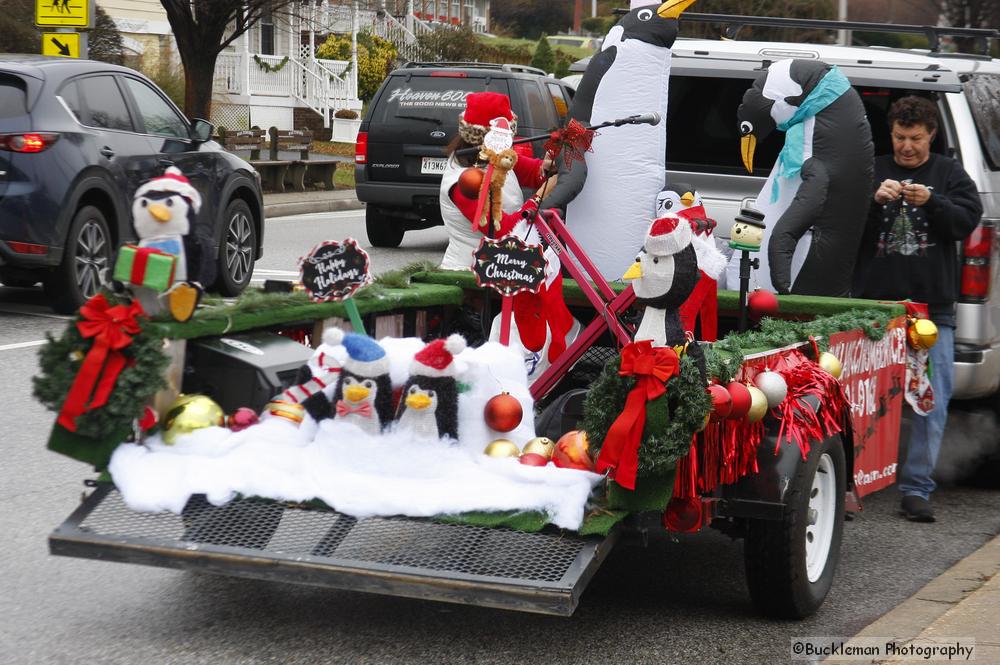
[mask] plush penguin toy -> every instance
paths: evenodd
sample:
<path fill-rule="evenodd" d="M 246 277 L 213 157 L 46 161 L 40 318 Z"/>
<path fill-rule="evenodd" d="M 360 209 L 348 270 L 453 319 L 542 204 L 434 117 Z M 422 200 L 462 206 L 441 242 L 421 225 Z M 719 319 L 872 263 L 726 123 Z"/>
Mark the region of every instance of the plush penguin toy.
<path fill-rule="evenodd" d="M 174 275 L 175 283 L 188 280 L 208 284 L 212 277 L 205 269 L 205 262 L 212 263 L 194 232 L 202 201 L 200 195 L 178 168 L 170 166 L 162 176 L 150 180 L 138 188 L 134 196 L 132 209 L 133 223 L 141 247 L 152 247 L 178 257 Z"/>
<path fill-rule="evenodd" d="M 343 346 L 344 332 L 337 328 L 330 328 L 324 331 L 321 343 L 314 351 L 308 362 L 299 368 L 295 384 L 283 392 L 282 400 L 302 404 L 311 418 L 317 422 L 331 417 L 331 399 L 341 372 L 344 352 Z"/>
<path fill-rule="evenodd" d="M 389 362 L 385 350 L 372 338 L 354 333 L 348 333 L 343 336 L 342 343 L 347 353 L 333 399 L 333 413 L 335 419 L 355 424 L 370 435 L 378 435 L 392 418 L 392 388 L 389 371 Z"/>
<path fill-rule="evenodd" d="M 657 125 L 629 125 L 600 131 L 593 139 L 592 150 L 585 155 L 585 166 L 561 164 L 557 185 L 546 201 L 546 207 L 566 208 L 566 220 L 573 235 L 606 278 L 617 280 L 629 265 L 628 259 L 641 244 L 649 219 L 649 207 L 662 187 L 665 168 L 666 140 L 665 121 Z M 671 50 L 678 31 L 678 17 L 695 0 L 668 0 L 662 3 L 633 0 L 631 9 L 608 33 L 599 52 L 592 57 L 573 100 L 570 116 L 585 124 L 596 124 L 633 115 L 655 112 L 666 119 Z"/>
<path fill-rule="evenodd" d="M 746 169 L 752 172 L 755 145 L 775 129 L 785 131 L 785 143 L 755 205 L 765 216 L 766 231 L 757 278 L 759 285 L 783 293 L 831 296 L 849 295 L 855 258 L 869 207 L 873 173 L 873 147 L 870 128 L 860 96 L 836 67 L 816 60 L 782 60 L 772 63 L 746 92 L 737 113 L 741 138 L 741 153 Z M 738 258 L 735 254 L 727 268 L 727 284 L 738 284 Z"/>
<path fill-rule="evenodd" d="M 701 325 L 699 339 L 715 342 L 718 333 L 717 296 L 717 280 L 726 268 L 727 259 L 716 245 L 713 233 L 717 223 L 708 216 L 698 192 L 691 185 L 684 183 L 675 183 L 664 188 L 657 197 L 656 215 L 675 214 L 690 223 L 692 234 L 691 241 L 695 250 L 700 276 L 694 291 L 679 309 L 682 327 L 693 334 L 699 321 Z"/>
<path fill-rule="evenodd" d="M 637 302 L 646 307 L 634 340 L 652 340 L 654 346 L 676 346 L 686 344 L 686 335 L 679 318 L 678 309 L 694 290 L 699 278 L 696 253 L 691 243 L 692 231 L 689 223 L 676 215 L 670 214 L 655 220 L 650 224 L 643 247 L 632 266 L 623 274 L 622 279 L 631 280 Z"/>
<path fill-rule="evenodd" d="M 445 339 L 438 339 L 429 343 L 415 355 L 411 367 L 411 375 L 404 387 L 398 410 L 398 431 L 408 431 L 416 437 L 424 439 L 447 437 L 454 440 L 458 439 L 458 395 L 456 382 L 454 357 L 466 348 L 466 340 L 458 335 L 452 335 Z"/>

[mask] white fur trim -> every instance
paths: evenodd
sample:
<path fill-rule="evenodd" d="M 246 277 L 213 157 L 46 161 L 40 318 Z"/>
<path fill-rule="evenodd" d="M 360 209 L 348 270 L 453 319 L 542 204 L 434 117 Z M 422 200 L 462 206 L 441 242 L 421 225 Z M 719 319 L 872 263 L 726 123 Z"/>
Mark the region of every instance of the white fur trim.
<path fill-rule="evenodd" d="M 364 362 L 349 358 L 344 362 L 344 369 L 356 375 L 368 378 L 375 378 L 389 372 L 389 359 L 384 356 L 376 360 Z"/>
<path fill-rule="evenodd" d="M 445 349 L 454 356 L 460 353 L 466 349 L 467 345 L 465 338 L 458 334 L 452 334 L 446 339 L 444 346 Z"/>
<path fill-rule="evenodd" d="M 716 281 L 725 269 L 728 262 L 727 258 L 718 248 L 713 237 L 694 235 L 692 241 L 697 257 L 698 267 L 707 275 Z"/>
<path fill-rule="evenodd" d="M 645 250 L 649 253 L 654 255 L 663 256 L 676 254 L 690 244 L 693 233 L 687 220 L 680 220 L 675 230 L 669 233 L 653 236 L 647 234 L 644 246 Z"/>

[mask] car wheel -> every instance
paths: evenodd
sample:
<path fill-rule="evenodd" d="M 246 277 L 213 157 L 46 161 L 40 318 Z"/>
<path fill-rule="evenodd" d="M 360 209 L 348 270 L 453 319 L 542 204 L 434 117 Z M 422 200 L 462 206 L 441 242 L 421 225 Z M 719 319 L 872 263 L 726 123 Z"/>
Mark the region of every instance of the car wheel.
<path fill-rule="evenodd" d="M 228 204 L 224 216 L 225 230 L 219 254 L 218 277 L 215 287 L 223 296 L 232 297 L 239 295 L 249 283 L 252 276 L 255 259 L 256 245 L 256 232 L 254 218 L 248 205 L 242 199 L 235 199 Z"/>
<path fill-rule="evenodd" d="M 62 262 L 45 282 L 46 292 L 56 312 L 67 314 L 73 313 L 87 300 L 98 293 L 103 283 L 107 280 L 113 253 L 111 237 L 105 216 L 99 208 L 92 206 L 84 206 L 75 214 L 66 240 Z"/>
<path fill-rule="evenodd" d="M 773 521 L 753 519 L 749 521 L 744 551 L 747 582 L 753 602 L 766 615 L 779 618 L 798 619 L 808 616 L 819 608 L 830 589 L 838 561 L 844 521 L 846 483 L 844 449 L 839 435 L 814 443 L 806 461 L 800 465 L 787 497 L 783 520 Z"/>
<path fill-rule="evenodd" d="M 384 215 L 371 208 L 366 208 L 366 229 L 369 242 L 373 247 L 397 248 L 401 243 L 406 230 L 403 220 L 388 215 Z"/>

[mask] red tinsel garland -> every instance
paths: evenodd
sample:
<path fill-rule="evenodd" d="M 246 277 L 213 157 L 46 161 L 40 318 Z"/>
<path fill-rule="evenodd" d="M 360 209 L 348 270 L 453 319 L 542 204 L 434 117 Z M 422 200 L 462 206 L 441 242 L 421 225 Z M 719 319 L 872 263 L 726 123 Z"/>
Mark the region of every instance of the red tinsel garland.
<path fill-rule="evenodd" d="M 850 407 L 839 381 L 815 363 L 807 359 L 799 351 L 793 351 L 799 361 L 782 373 L 788 387 L 786 399 L 775 409 L 776 415 L 781 421 L 777 441 L 778 448 L 784 440 L 797 444 L 804 460 L 808 455 L 811 441 L 819 441 L 850 428 Z M 818 405 L 816 409 L 804 398 L 812 396 L 817 400 Z"/>

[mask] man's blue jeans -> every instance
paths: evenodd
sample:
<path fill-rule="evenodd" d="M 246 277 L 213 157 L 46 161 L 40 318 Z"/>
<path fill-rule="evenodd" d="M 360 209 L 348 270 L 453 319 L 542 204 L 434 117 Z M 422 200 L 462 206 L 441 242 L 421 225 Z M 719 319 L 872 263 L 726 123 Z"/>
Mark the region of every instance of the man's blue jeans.
<path fill-rule="evenodd" d="M 948 405 L 953 389 L 954 359 L 954 327 L 941 325 L 938 329 L 938 339 L 930 351 L 931 383 L 934 393 L 935 404 L 932 412 L 925 417 L 914 413 L 907 455 L 899 474 L 899 487 L 903 495 L 914 495 L 927 499 L 937 486 L 931 476 L 937 463 L 948 412 Z"/>

